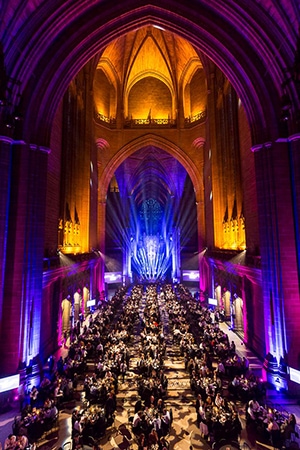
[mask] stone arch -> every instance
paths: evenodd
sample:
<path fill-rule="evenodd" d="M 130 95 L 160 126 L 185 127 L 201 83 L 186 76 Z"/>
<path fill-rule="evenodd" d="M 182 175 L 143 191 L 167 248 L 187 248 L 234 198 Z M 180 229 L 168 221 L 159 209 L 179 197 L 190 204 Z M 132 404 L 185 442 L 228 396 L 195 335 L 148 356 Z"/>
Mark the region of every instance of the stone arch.
<path fill-rule="evenodd" d="M 111 158 L 107 165 L 103 168 L 102 173 L 98 181 L 98 233 L 99 247 L 104 254 L 105 252 L 106 208 L 106 197 L 110 182 L 117 168 L 129 157 L 134 153 L 144 147 L 152 146 L 165 151 L 177 160 L 184 168 L 190 177 L 193 184 L 195 196 L 195 205 L 197 217 L 198 241 L 199 248 L 203 248 L 204 237 L 205 233 L 204 210 L 204 196 L 203 175 L 195 164 L 185 152 L 175 144 L 161 136 L 156 135 L 150 134 L 141 136 L 120 148 L 118 152 Z M 203 138 L 199 138 L 199 141 L 193 142 L 192 146 L 200 151 L 206 142 Z"/>
<path fill-rule="evenodd" d="M 162 137 L 152 134 L 148 134 L 140 137 L 121 148 L 117 153 L 109 162 L 103 171 L 102 175 L 98 181 L 99 191 L 99 198 L 103 200 L 106 196 L 110 181 L 119 165 L 127 159 L 131 155 L 142 147 L 149 146 L 153 146 L 164 150 L 180 162 L 191 178 L 195 190 L 196 202 L 200 199 L 203 194 L 203 177 L 194 163 L 186 153 L 181 150 L 178 146 Z"/>
<path fill-rule="evenodd" d="M 204 1 L 201 8 L 188 8 L 180 2 L 176 2 L 172 11 L 168 10 L 170 6 L 166 0 L 162 0 L 159 7 L 154 4 L 144 5 L 143 1 L 131 0 L 114 8 L 104 8 L 99 16 L 99 3 L 92 0 L 84 10 L 80 10 L 80 4 L 70 0 L 63 5 L 64 11 L 55 2 L 40 7 L 38 19 L 35 14 L 14 38 L 14 45 L 9 48 L 7 54 L 7 71 L 15 80 L 22 80 L 22 104 L 25 112 L 23 132 L 21 137 L 27 141 L 49 146 L 52 123 L 59 103 L 70 82 L 83 66 L 117 36 L 145 25 L 156 25 L 178 34 L 186 39 L 215 62 L 225 74 L 237 92 L 243 103 L 251 129 L 253 144 L 267 141 L 278 137 L 281 88 L 286 76 L 286 69 L 293 66 L 297 35 L 294 29 L 289 31 L 288 40 L 285 27 L 276 24 L 268 11 L 255 4 L 251 10 L 241 9 L 238 1 L 231 1 L 223 11 L 217 1 Z M 57 38 L 63 29 L 65 36 L 64 40 Z M 297 96 L 291 96 L 293 101 L 299 103 Z M 69 14 L 64 13 L 69 2 Z M 20 59 L 20 48 L 24 57 Z M 17 28 L 17 22 L 10 26 Z M 271 66 L 273 71 L 265 69 Z M 244 31 L 247 27 L 247 37 Z"/>

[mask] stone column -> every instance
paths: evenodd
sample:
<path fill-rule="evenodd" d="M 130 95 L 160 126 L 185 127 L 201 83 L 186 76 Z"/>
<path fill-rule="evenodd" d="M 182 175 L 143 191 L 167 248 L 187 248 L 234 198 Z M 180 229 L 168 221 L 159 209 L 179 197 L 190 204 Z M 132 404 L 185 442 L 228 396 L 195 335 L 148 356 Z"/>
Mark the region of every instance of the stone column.
<path fill-rule="evenodd" d="M 0 147 L 1 151 L 0 166 L 1 191 L 0 200 L 0 272 L 0 322 L 0 334 L 2 329 L 3 319 L 4 281 L 5 267 L 6 255 L 8 243 L 7 240 L 8 220 L 9 218 L 8 213 L 10 198 L 11 169 L 12 155 L 12 139 L 7 137 L 0 137 Z"/>
<path fill-rule="evenodd" d="M 7 204 L 7 208 L 5 240 L 6 242 L 2 256 L 3 268 L 2 273 L 3 287 L 1 341 L 6 343 L 1 350 L 1 368 L 3 374 L 16 373 L 20 362 L 28 365 L 31 360 L 43 357 L 40 347 L 42 303 L 43 259 L 44 249 L 45 209 L 48 154 L 50 150 L 18 141 L 12 141 L 9 150 L 6 146 L 6 157 L 8 150 L 10 154 L 10 166 L 9 175 L 7 179 L 5 200 Z"/>
<path fill-rule="evenodd" d="M 266 368 L 276 380 L 278 388 L 286 388 L 287 374 L 282 373 L 282 367 L 287 366 L 300 370 L 300 353 L 299 348 L 300 330 L 298 325 L 300 317 L 299 276 L 298 260 L 299 254 L 297 250 L 299 243 L 300 179 L 299 169 L 299 139 L 280 139 L 273 143 L 268 143 L 254 148 L 257 185 L 261 247 L 262 265 L 262 281 L 265 318 L 264 316 L 266 348 Z"/>
<path fill-rule="evenodd" d="M 98 268 L 98 289 L 100 293 L 105 290 L 105 282 L 104 278 L 105 266 L 105 235 L 106 213 L 106 200 L 101 198 L 98 202 L 98 246 L 100 253 Z"/>

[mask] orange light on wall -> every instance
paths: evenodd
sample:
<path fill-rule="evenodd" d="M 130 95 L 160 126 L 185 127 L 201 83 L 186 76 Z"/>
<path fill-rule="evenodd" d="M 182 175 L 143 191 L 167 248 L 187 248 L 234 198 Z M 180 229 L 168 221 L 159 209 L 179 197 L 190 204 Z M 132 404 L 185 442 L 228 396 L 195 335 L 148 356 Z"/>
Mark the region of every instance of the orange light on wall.
<path fill-rule="evenodd" d="M 223 241 L 222 248 L 230 250 L 245 250 L 246 248 L 245 220 L 242 214 L 239 218 L 227 220 L 223 221 Z"/>

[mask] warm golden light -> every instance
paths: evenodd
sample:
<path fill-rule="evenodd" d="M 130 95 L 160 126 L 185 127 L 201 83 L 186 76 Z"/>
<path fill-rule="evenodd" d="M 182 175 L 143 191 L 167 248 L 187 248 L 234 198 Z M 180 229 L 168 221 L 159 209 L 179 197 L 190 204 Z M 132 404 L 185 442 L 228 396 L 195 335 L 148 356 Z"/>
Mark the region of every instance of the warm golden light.
<path fill-rule="evenodd" d="M 246 248 L 245 222 L 244 217 L 242 216 L 236 219 L 231 219 L 223 222 L 223 242 L 222 249 L 241 250 L 245 250 Z"/>

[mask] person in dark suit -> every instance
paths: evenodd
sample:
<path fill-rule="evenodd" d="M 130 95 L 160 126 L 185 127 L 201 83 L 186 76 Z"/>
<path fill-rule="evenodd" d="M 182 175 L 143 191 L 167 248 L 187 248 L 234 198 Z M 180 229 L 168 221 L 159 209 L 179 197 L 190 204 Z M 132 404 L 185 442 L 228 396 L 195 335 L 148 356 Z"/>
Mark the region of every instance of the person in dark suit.
<path fill-rule="evenodd" d="M 112 418 L 114 413 L 116 410 L 116 397 L 114 392 L 112 391 L 110 392 L 105 404 L 105 416 L 107 420 L 111 419 Z"/>

